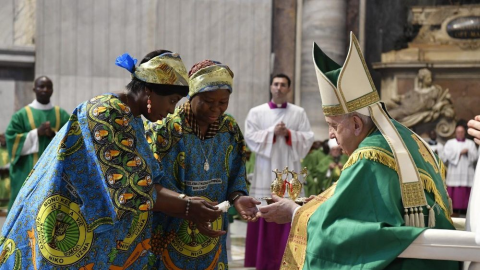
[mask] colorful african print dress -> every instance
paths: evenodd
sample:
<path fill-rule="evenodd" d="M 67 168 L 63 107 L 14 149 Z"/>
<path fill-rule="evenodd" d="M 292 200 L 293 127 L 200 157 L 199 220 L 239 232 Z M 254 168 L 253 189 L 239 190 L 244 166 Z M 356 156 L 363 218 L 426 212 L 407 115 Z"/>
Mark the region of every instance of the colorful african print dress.
<path fill-rule="evenodd" d="M 0 269 L 127 269 L 143 269 L 148 266 L 151 229 L 151 208 L 155 200 L 153 185 L 160 176 L 159 167 L 145 139 L 142 120 L 133 116 L 129 108 L 113 95 L 108 94 L 95 97 L 77 107 L 67 124 L 59 131 L 30 174 L 20 192 L 8 216 L 2 231 L 0 241 Z"/>
<path fill-rule="evenodd" d="M 235 191 L 240 191 L 247 194 L 246 185 L 245 160 L 244 161 L 245 146 L 242 134 L 234 119 L 230 116 L 225 114 L 220 117 L 214 132 L 204 140 L 200 140 L 191 124 L 192 116 L 188 102 L 162 122 L 147 124 L 147 139 L 151 145 L 157 159 L 161 160 L 160 165 L 164 175 L 161 181 L 161 185 L 171 190 L 191 196 L 201 197 L 209 201 L 216 201 L 220 203 L 226 200 L 228 195 Z M 193 223 L 183 219 L 170 217 L 162 213 L 155 213 L 153 221 L 152 250 L 157 256 L 157 268 L 162 269 L 227 269 L 226 235 L 214 239 L 201 234 Z M 211 223 L 214 230 L 228 230 L 228 218 L 226 213 Z M 209 167 L 207 171 L 205 166 L 207 156 Z"/>

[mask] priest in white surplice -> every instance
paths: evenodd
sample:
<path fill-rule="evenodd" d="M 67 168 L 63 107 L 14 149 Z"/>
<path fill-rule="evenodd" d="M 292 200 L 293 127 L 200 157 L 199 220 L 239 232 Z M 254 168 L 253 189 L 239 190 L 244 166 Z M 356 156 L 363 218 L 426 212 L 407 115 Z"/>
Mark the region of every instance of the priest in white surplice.
<path fill-rule="evenodd" d="M 278 74 L 272 78 L 270 89 L 272 96 L 271 101 L 251 109 L 247 117 L 245 127 L 245 139 L 249 148 L 256 154 L 256 161 L 253 180 L 249 193 L 253 198 L 271 197 L 270 184 L 275 177 L 272 171 L 277 169 L 281 172 L 287 165 L 289 169 L 300 173 L 301 167 L 300 162 L 307 154 L 314 140 L 314 135 L 312 131 L 306 114 L 303 108 L 287 102 L 287 96 L 290 91 L 290 79 L 285 74 Z M 245 266 L 260 269 L 279 269 L 290 228 L 290 224 L 280 225 L 266 222 L 262 218 L 257 222 L 248 224 L 246 241 Z"/>
<path fill-rule="evenodd" d="M 444 148 L 443 158 L 448 164 L 446 183 L 449 194 L 452 199 L 454 211 L 462 212 L 466 211 L 470 194 L 470 191 L 473 184 L 475 170 L 474 169 L 474 165 L 478 157 L 478 152 L 475 143 L 471 140 L 466 138 L 466 128 L 461 125 L 457 125 L 455 132 L 455 138 L 447 141 Z"/>

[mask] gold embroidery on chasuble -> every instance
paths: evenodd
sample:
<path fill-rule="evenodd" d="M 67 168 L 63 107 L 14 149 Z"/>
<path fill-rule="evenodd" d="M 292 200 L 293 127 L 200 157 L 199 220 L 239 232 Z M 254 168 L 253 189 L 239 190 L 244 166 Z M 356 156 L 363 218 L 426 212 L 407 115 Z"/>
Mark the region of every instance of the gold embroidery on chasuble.
<path fill-rule="evenodd" d="M 405 183 L 400 185 L 402 192 L 406 195 L 406 199 L 411 203 L 415 203 L 420 194 L 417 192 L 424 192 L 423 189 L 430 193 L 434 194 L 435 203 L 440 206 L 448 220 L 451 221 L 450 212 L 446 206 L 446 205 L 430 174 L 423 169 L 417 168 L 422 182 Z M 352 153 L 342 169 L 342 171 L 353 165 L 361 159 L 367 159 L 381 164 L 390 168 L 398 173 L 397 164 L 392 154 L 383 148 L 369 146 L 371 147 L 363 147 L 358 149 Z M 430 154 L 427 155 L 432 159 L 433 164 L 435 164 Z M 440 171 L 442 171 L 443 164 L 441 163 Z M 425 153 L 430 153 L 424 147 Z M 444 188 L 446 193 L 446 186 L 444 182 Z M 445 178 L 442 174 L 442 180 Z M 415 137 L 415 139 L 419 139 Z"/>
<path fill-rule="evenodd" d="M 294 270 L 302 269 L 304 264 L 307 244 L 307 227 L 309 219 L 318 208 L 334 194 L 336 183 L 334 183 L 331 187 L 297 210 L 293 220 L 292 226 L 290 231 L 284 255 L 282 259 L 281 270 L 296 269 Z"/>
<path fill-rule="evenodd" d="M 27 112 L 27 117 L 28 117 L 31 128 L 31 130 L 33 130 L 37 128 L 35 124 L 35 123 L 32 110 L 31 109 L 29 106 L 25 106 L 26 114 Z M 38 152 L 34 152 L 36 153 L 33 153 L 33 165 L 34 167 L 38 160 L 39 159 Z"/>
<path fill-rule="evenodd" d="M 434 159 L 431 155 L 429 150 L 426 147 L 423 142 L 419 140 L 415 134 L 412 134 L 411 136 L 415 141 L 417 144 L 419 148 L 419 151 L 424 160 L 432 166 L 436 173 L 440 172 L 439 171 L 438 167 Z"/>

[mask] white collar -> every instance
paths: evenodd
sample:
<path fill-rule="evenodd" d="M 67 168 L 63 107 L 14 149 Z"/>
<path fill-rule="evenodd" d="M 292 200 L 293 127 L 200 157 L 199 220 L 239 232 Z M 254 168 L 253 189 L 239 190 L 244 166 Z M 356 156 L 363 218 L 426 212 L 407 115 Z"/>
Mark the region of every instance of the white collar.
<path fill-rule="evenodd" d="M 49 110 L 53 108 L 53 106 L 51 102 L 50 102 L 47 104 L 42 104 L 35 99 L 32 103 L 29 104 L 29 106 L 35 109 L 42 110 Z"/>

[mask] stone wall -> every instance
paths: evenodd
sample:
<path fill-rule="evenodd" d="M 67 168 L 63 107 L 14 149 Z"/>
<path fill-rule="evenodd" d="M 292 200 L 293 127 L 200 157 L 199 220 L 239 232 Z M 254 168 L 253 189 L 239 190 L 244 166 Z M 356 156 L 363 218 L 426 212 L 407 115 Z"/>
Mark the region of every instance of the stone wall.
<path fill-rule="evenodd" d="M 250 108 L 268 101 L 268 90 L 270 71 L 272 0 L 81 0 L 38 0 L 37 7 L 38 24 L 37 31 L 37 48 L 36 75 L 44 74 L 51 77 L 55 85 L 53 101 L 70 111 L 81 102 L 97 94 L 122 91 L 130 76 L 125 70 L 114 65 L 115 58 L 126 52 L 139 59 L 154 49 L 168 49 L 179 53 L 188 69 L 196 62 L 206 59 L 216 60 L 229 65 L 235 74 L 234 87 L 228 111 L 234 116 L 243 130 L 245 118 Z"/>
<path fill-rule="evenodd" d="M 301 101 L 300 105 L 305 109 L 316 138 L 323 140 L 328 138 L 328 128 L 323 114 L 317 80 L 312 59 L 312 45 L 315 41 L 326 54 L 339 64 L 343 64 L 347 52 L 348 40 L 348 34 L 346 30 L 346 20 L 345 18 L 347 10 L 346 1 L 342 0 L 304 0 L 303 7 L 302 28 L 301 91 Z"/>
<path fill-rule="evenodd" d="M 0 100 L 0 115 L 2 116 L 0 122 L 0 133 L 4 132 L 14 112 L 32 101 L 34 97 L 32 90 L 33 86 L 35 53 L 34 49 L 35 35 L 35 10 L 36 0 L 1 0 L 0 3 Z"/>

